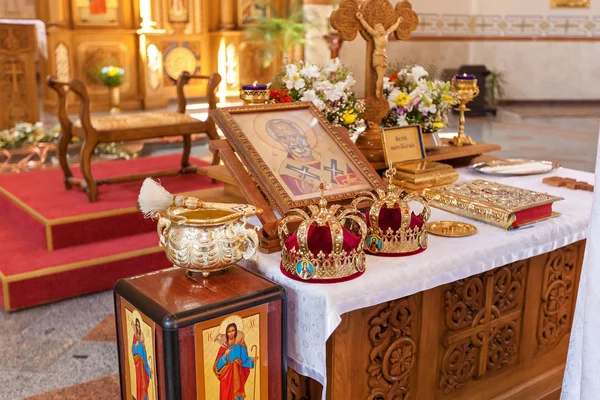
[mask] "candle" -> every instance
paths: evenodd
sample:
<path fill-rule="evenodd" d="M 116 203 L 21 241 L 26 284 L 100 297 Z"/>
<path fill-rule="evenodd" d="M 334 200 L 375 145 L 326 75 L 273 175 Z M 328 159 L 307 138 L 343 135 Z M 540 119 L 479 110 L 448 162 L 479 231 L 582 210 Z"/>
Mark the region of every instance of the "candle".
<path fill-rule="evenodd" d="M 257 84 L 256 80 L 252 85 L 243 85 L 243 90 L 265 90 L 267 89 L 267 85 L 261 84 Z"/>
<path fill-rule="evenodd" d="M 460 80 L 475 80 L 476 78 L 475 76 L 471 74 L 464 73 L 462 74 L 457 74 L 455 77 L 455 79 Z"/>
<path fill-rule="evenodd" d="M 150 0 L 140 0 L 140 15 L 143 21 L 147 23 L 151 21 L 152 20 L 151 13 L 151 7 Z"/>

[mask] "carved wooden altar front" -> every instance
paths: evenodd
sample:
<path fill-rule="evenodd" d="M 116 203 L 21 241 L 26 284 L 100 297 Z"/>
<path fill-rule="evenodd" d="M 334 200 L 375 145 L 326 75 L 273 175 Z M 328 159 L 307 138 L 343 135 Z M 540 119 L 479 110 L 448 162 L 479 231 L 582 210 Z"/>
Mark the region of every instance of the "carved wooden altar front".
<path fill-rule="evenodd" d="M 25 25 L 1 24 L 0 30 L 0 129 L 10 128 L 17 122 L 37 122 L 39 118 L 38 96 L 36 84 L 35 55 L 37 51 L 35 25 Z"/>
<path fill-rule="evenodd" d="M 501 399 L 510 400 L 558 399 L 568 347 L 568 340 L 586 242 L 581 241 L 552 252 L 521 261 L 407 297 L 343 315 L 341 324 L 328 341 L 328 399 L 409 400 Z M 290 370 L 288 377 L 288 399 L 320 399 L 321 390 L 317 383 Z"/>

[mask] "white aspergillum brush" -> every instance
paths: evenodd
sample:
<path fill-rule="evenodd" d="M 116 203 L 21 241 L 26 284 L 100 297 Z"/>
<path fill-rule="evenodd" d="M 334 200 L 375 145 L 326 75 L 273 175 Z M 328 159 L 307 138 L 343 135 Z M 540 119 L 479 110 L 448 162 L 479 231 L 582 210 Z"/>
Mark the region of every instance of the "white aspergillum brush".
<path fill-rule="evenodd" d="M 142 185 L 138 199 L 138 204 L 140 209 L 146 218 L 153 218 L 156 213 L 166 209 L 174 203 L 174 196 L 169 192 L 159 183 L 150 178 L 146 178 Z"/>

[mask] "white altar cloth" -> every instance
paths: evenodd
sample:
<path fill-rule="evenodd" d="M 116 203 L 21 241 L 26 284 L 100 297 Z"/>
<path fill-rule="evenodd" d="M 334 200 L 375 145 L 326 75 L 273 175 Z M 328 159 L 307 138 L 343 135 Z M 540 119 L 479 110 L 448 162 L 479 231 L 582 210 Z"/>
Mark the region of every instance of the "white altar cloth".
<path fill-rule="evenodd" d="M 471 223 L 478 228 L 478 234 L 465 238 L 446 238 L 429 235 L 429 248 L 424 252 L 414 256 L 399 258 L 367 256 L 366 271 L 361 277 L 348 282 L 333 284 L 311 284 L 292 280 L 284 276 L 279 269 L 280 253 L 260 254 L 256 262 L 248 262 L 246 266 L 284 286 L 287 291 L 287 341 L 288 363 L 296 372 L 314 379 L 326 386 L 326 341 L 340 323 L 342 314 L 407 296 L 499 267 L 513 262 L 549 252 L 586 238 L 587 229 L 593 197 L 593 193 L 552 187 L 542 183 L 542 178 L 550 176 L 562 176 L 592 183 L 595 176 L 590 173 L 566 169 L 560 169 L 547 174 L 522 177 L 492 177 L 478 173 L 467 168 L 458 169 L 460 180 L 485 179 L 560 196 L 565 199 L 554 204 L 553 210 L 562 213 L 560 217 L 547 220 L 519 230 L 508 231 L 433 208 L 430 221 L 445 220 L 457 220 Z"/>
<path fill-rule="evenodd" d="M 600 191 L 596 191 L 594 199 L 586 248 L 573 321 L 568 354 L 561 395 L 561 400 L 594 400 L 599 398 L 600 388 L 600 381 L 598 377 L 600 370 L 600 343 L 597 338 L 600 331 L 600 296 L 598 292 L 598 285 L 600 281 Z M 598 147 L 599 151 L 596 166 L 596 174 L 595 187 L 600 187 L 600 141 Z"/>

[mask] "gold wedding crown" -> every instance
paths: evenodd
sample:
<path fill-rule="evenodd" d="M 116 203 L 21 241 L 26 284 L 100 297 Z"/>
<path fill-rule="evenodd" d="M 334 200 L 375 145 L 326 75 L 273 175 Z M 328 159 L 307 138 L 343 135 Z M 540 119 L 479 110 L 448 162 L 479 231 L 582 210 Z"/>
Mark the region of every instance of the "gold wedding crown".
<path fill-rule="evenodd" d="M 368 192 L 353 201 L 352 206 L 357 208 L 359 203 L 368 202 L 372 204 L 367 215 L 368 235 L 364 244 L 367 252 L 371 254 L 386 256 L 403 256 L 415 254 L 423 251 L 427 248 L 428 238 L 426 230 L 426 225 L 430 215 L 430 209 L 426 198 L 416 193 L 407 193 L 396 187 L 393 183 L 393 178 L 396 173 L 396 169 L 390 165 L 385 174 L 388 180 L 387 190 L 377 189 L 377 195 Z M 423 205 L 423 209 L 419 214 L 415 214 L 408 203 L 417 202 Z"/>
<path fill-rule="evenodd" d="M 367 233 L 367 227 L 363 214 L 354 208 L 333 205 L 328 208 L 324 194 L 325 184 L 321 183 L 319 187 L 321 192 L 321 197 L 318 205 L 308 205 L 308 213 L 300 209 L 291 209 L 280 222 L 278 230 L 281 242 L 282 252 L 281 270 L 287 276 L 293 279 L 321 283 L 328 283 L 351 279 L 359 276 L 365 271 L 365 255 L 363 246 Z M 289 222 L 301 222 L 296 232 L 290 235 L 288 228 Z"/>

